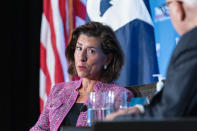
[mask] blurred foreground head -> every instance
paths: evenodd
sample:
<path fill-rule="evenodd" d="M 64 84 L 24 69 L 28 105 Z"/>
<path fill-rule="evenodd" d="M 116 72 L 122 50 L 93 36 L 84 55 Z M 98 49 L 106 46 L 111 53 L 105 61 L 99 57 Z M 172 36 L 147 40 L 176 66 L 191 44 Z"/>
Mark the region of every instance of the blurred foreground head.
<path fill-rule="evenodd" d="M 170 17 L 171 15 L 172 22 L 177 32 L 181 35 L 182 35 L 189 31 L 195 27 L 197 26 L 197 0 L 166 0 L 166 5 L 168 6 L 170 13 Z"/>

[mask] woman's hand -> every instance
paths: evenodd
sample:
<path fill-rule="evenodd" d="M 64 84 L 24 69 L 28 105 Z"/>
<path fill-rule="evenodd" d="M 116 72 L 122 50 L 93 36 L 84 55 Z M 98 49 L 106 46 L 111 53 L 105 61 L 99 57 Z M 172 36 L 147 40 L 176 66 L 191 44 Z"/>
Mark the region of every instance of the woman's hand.
<path fill-rule="evenodd" d="M 111 121 L 116 117 L 120 115 L 131 114 L 137 114 L 141 113 L 139 109 L 137 108 L 139 107 L 134 107 L 136 106 L 132 107 L 122 110 L 119 110 L 116 112 L 110 114 L 106 116 L 105 120 L 107 121 Z"/>

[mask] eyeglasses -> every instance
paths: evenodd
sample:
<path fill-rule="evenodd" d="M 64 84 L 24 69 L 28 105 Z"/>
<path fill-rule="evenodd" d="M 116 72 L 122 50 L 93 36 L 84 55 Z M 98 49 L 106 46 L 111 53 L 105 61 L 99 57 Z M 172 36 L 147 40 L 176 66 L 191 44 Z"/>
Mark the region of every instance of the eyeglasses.
<path fill-rule="evenodd" d="M 165 16 L 169 16 L 169 11 L 168 6 L 174 1 L 167 1 L 166 3 L 160 6 L 159 7 Z"/>
<path fill-rule="evenodd" d="M 173 1 L 168 1 L 164 4 L 159 7 L 165 16 L 169 16 L 169 8 L 168 10 L 169 5 L 173 2 L 177 2 L 182 3 L 182 0 L 175 0 L 177 1 L 171 0 Z"/>
<path fill-rule="evenodd" d="M 175 1 L 167 1 L 165 4 L 167 7 L 173 2 Z"/>

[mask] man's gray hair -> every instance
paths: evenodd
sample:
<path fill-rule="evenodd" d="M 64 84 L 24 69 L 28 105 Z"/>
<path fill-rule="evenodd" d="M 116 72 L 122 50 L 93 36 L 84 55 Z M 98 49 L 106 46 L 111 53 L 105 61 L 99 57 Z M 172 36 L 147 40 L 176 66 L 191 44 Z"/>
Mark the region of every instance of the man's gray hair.
<path fill-rule="evenodd" d="M 179 0 L 182 1 L 188 5 L 188 6 L 193 7 L 197 7 L 197 0 Z"/>

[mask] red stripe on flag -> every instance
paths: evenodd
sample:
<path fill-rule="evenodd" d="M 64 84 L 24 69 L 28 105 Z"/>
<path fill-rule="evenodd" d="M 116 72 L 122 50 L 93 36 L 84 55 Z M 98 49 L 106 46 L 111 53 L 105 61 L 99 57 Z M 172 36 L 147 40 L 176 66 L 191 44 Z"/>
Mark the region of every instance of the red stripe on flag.
<path fill-rule="evenodd" d="M 47 14 L 46 17 L 49 23 L 51 31 L 51 38 L 52 46 L 55 58 L 55 83 L 62 82 L 64 81 L 64 77 L 62 68 L 58 53 L 56 45 L 56 37 L 54 27 L 53 18 L 53 14 L 52 10 L 51 1 L 47 0 L 43 0 L 45 1 L 44 4 L 45 2 L 48 6 L 47 9 L 49 10 L 44 10 L 44 14 Z"/>
<path fill-rule="evenodd" d="M 43 12 L 47 19 L 48 17 L 49 19 L 49 9 L 50 5 L 49 7 L 50 3 L 50 0 L 43 0 Z M 47 20 L 49 21 L 48 18 Z"/>
<path fill-rule="evenodd" d="M 44 102 L 40 97 L 40 111 L 41 113 L 44 107 Z"/>
<path fill-rule="evenodd" d="M 47 60 L 46 55 L 46 50 L 42 43 L 40 41 L 40 67 L 43 72 L 45 75 L 46 79 L 45 84 L 46 82 L 46 90 L 45 88 L 47 96 L 49 95 L 51 87 L 51 81 L 49 73 L 47 66 L 46 58 Z"/>
<path fill-rule="evenodd" d="M 85 20 L 86 18 L 86 8 L 84 4 L 79 0 L 74 0 L 74 7 L 75 15 L 80 17 Z"/>

